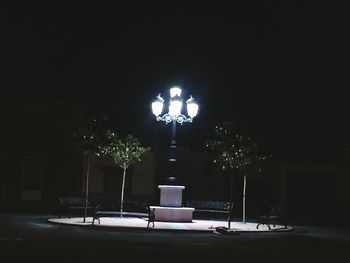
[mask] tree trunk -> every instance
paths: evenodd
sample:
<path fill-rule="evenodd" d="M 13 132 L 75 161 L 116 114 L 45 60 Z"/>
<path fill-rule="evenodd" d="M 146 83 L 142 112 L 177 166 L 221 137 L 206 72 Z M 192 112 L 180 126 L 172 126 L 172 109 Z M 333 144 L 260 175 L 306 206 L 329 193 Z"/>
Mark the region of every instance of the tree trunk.
<path fill-rule="evenodd" d="M 243 220 L 242 220 L 244 224 L 245 222 L 245 218 L 246 220 L 245 214 L 246 210 L 245 212 L 246 208 L 246 174 L 244 173 L 243 191 Z"/>
<path fill-rule="evenodd" d="M 121 191 L 121 201 L 120 212 L 120 216 L 122 219 L 123 207 L 124 191 L 125 182 L 126 170 L 126 169 L 128 169 L 124 167 L 123 170 L 122 188 Z"/>
<path fill-rule="evenodd" d="M 85 201 L 84 218 L 83 222 L 86 222 L 87 211 L 88 201 L 89 182 L 89 168 L 90 164 L 89 163 L 90 161 L 89 154 L 87 154 L 87 162 L 86 179 Z"/>
<path fill-rule="evenodd" d="M 230 179 L 230 200 L 229 198 L 231 205 L 233 202 L 233 174 L 231 174 Z"/>

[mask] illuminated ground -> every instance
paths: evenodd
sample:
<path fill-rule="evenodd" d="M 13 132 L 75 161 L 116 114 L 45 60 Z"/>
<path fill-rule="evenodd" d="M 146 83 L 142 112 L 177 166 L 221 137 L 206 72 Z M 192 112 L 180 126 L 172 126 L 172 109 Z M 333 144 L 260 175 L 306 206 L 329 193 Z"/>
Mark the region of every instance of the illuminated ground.
<path fill-rule="evenodd" d="M 210 231 L 212 232 L 216 227 L 227 227 L 228 225 L 226 221 L 208 220 L 194 220 L 190 223 L 160 222 L 155 222 L 154 229 L 151 223 L 151 229 L 168 230 Z M 105 217 L 100 219 L 100 224 L 95 221 L 94 227 L 104 227 L 127 228 L 147 228 L 147 219 L 145 218 L 126 217 L 122 218 L 118 217 Z M 260 225 L 258 230 L 256 227 L 258 223 L 253 223 L 231 222 L 231 228 L 236 232 L 255 232 L 278 231 L 288 231 L 292 230 L 292 227 L 285 227 L 281 225 L 272 226 L 270 231 L 266 225 Z M 82 217 L 77 217 L 75 218 L 51 218 L 47 220 L 50 222 L 64 224 L 78 225 L 85 226 L 92 226 L 92 218 L 89 216 L 84 224 Z"/>

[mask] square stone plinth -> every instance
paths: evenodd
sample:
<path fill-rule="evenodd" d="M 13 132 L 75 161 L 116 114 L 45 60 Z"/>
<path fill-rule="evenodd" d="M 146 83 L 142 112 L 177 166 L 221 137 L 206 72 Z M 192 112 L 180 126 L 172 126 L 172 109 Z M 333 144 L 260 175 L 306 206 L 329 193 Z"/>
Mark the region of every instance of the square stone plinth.
<path fill-rule="evenodd" d="M 193 211 L 196 209 L 189 207 L 168 207 L 154 206 L 149 207 L 155 209 L 155 221 L 177 222 L 192 222 L 193 216 Z"/>
<path fill-rule="evenodd" d="M 182 205 L 182 192 L 185 188 L 184 186 L 168 185 L 159 185 L 158 187 L 160 190 L 160 206 L 165 207 L 181 207 Z"/>

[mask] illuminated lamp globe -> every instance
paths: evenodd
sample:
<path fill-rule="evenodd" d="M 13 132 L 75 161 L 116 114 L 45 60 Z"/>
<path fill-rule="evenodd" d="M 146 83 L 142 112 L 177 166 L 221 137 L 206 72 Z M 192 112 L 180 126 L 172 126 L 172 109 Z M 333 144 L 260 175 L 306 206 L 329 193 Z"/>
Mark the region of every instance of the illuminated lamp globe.
<path fill-rule="evenodd" d="M 175 96 L 171 98 L 169 108 L 169 114 L 172 116 L 177 116 L 181 114 L 182 102 L 181 98 L 177 95 L 175 95 Z"/>
<path fill-rule="evenodd" d="M 170 97 L 172 98 L 176 96 L 179 96 L 180 98 L 182 90 L 178 87 L 174 87 L 170 89 Z"/>
<path fill-rule="evenodd" d="M 152 102 L 152 111 L 154 115 L 158 117 L 162 112 L 163 108 L 164 99 L 159 95 L 161 94 L 159 94 L 156 99 Z"/>
<path fill-rule="evenodd" d="M 187 107 L 187 112 L 190 117 L 193 118 L 197 115 L 199 106 L 198 105 L 195 100 L 195 99 L 191 98 L 193 97 L 191 95 L 190 98 L 186 101 Z"/>

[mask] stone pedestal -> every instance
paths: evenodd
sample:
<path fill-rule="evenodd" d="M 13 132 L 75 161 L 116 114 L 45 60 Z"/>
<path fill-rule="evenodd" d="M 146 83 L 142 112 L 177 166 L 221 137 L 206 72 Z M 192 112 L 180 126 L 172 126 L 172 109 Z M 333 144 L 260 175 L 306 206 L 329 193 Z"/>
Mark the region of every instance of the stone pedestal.
<path fill-rule="evenodd" d="M 194 208 L 182 207 L 182 192 L 185 188 L 184 186 L 168 185 L 159 185 L 160 193 L 160 206 L 150 206 L 155 209 L 155 221 L 176 222 L 192 222 Z"/>
<path fill-rule="evenodd" d="M 160 206 L 169 207 L 181 207 L 182 205 L 182 192 L 185 187 L 183 186 L 163 185 L 159 185 L 158 187 L 160 190 Z"/>

